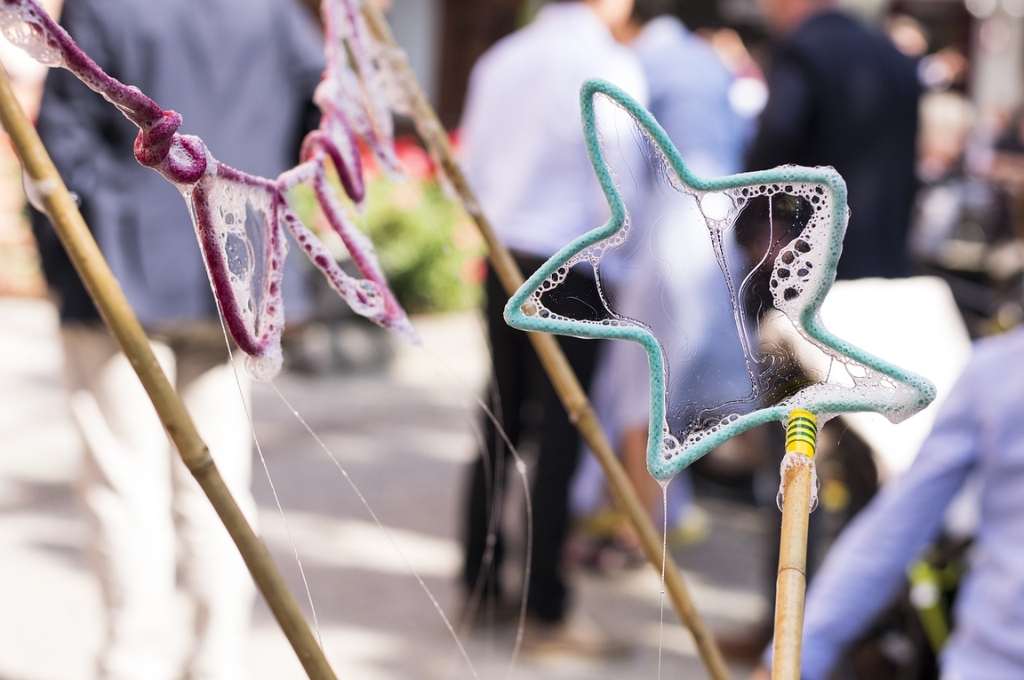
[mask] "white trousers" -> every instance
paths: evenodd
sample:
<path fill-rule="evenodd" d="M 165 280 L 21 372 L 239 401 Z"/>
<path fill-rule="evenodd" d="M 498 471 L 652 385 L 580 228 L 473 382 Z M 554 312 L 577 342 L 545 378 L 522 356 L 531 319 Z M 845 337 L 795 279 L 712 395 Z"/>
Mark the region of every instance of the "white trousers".
<path fill-rule="evenodd" d="M 173 448 L 132 367 L 103 328 L 68 324 L 62 329 L 73 416 L 84 439 L 87 459 L 80 491 L 95 532 L 92 544 L 107 615 L 106 635 L 97 667 L 100 680 L 242 680 L 255 590 L 247 569 L 209 502 Z M 251 494 L 251 433 L 242 398 L 249 399 L 250 384 L 244 370 L 240 368 L 241 393 L 218 325 L 175 329 L 151 343 L 159 362 L 179 391 L 230 490 L 251 522 L 255 519 L 255 503 Z M 181 619 L 176 598 L 178 577 L 195 604 L 194 630 L 175 630 Z M 187 650 L 183 672 L 180 655 L 183 647 Z"/>

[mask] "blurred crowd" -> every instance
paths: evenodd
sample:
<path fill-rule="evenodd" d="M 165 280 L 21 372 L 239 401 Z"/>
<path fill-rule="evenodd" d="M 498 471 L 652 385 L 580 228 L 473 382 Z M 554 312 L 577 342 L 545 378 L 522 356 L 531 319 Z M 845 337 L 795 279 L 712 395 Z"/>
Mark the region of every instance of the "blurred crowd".
<path fill-rule="evenodd" d="M 877 624 L 908 589 L 907 571 L 943 533 L 945 511 L 973 475 L 1006 474 L 1016 455 L 993 449 L 1013 427 L 1011 394 L 990 405 L 993 421 L 972 421 L 978 408 L 964 394 L 984 383 L 1019 333 L 985 346 L 955 382 L 968 339 L 1004 333 L 1022 320 L 1020 227 L 1021 115 L 995 109 L 978 110 L 967 93 L 968 57 L 955 45 L 934 45 L 922 24 L 906 14 L 867 23 L 829 0 L 762 0 L 761 9 L 771 36 L 753 59 L 737 33 L 728 29 L 692 32 L 676 19 L 674 2 L 652 0 L 548 2 L 530 24 L 487 51 L 472 72 L 462 126 L 467 173 L 496 229 L 528 276 L 565 245 L 601 224 L 608 207 L 594 180 L 581 131 L 565 127 L 576 107 L 570 97 L 589 76 L 611 80 L 653 113 L 693 173 L 706 178 L 791 164 L 834 167 L 846 181 L 849 222 L 837 271 L 847 302 L 834 314 L 854 319 L 857 308 L 889 306 L 899 316 L 923 308 L 926 322 L 911 330 L 895 323 L 874 350 L 886 357 L 904 332 L 934 350 L 934 364 L 953 367 L 938 392 L 952 404 L 924 418 L 935 426 L 932 436 L 904 443 L 898 464 L 858 427 L 831 423 L 823 435 L 824 518 L 812 520 L 810 575 L 823 561 L 821 585 L 808 596 L 807 677 L 825 677 L 841 657 L 854 677 L 949 677 L 1013 677 L 1024 669 L 1021 658 L 990 625 L 974 625 L 994 605 L 974 584 L 994 577 L 968 571 L 960 598 L 911 599 L 898 624 Z M 617 170 L 622 193 L 638 192 L 618 277 L 607 259 L 592 269 L 579 265 L 568 271 L 563 297 L 548 296 L 551 314 L 598 321 L 604 313 L 640 320 L 658 336 L 667 355 L 681 351 L 686 361 L 669 367 L 669 427 L 675 408 L 727 403 L 742 413 L 752 380 L 759 404 L 773 390 L 786 394 L 810 374 L 798 357 L 792 372 L 771 385 L 745 368 L 729 345 L 737 324 L 756 334 L 773 307 L 767 279 L 776 256 L 810 219 L 799 197 L 751 202 L 717 251 L 702 237 L 679 236 L 693 226 L 674 219 L 659 183 L 665 164 L 647 145 L 646 160 Z M 485 426 L 490 434 L 473 474 L 466 509 L 465 613 L 471 621 L 483 600 L 500 612 L 511 602 L 499 577 L 504 548 L 501 506 L 513 448 L 532 441 L 536 457 L 533 482 L 535 540 L 524 647 L 603 655 L 617 649 L 614 639 L 573 614 L 564 561 L 607 573 L 645 563 L 636 534 L 603 497 L 599 469 L 588 457 L 578 464 L 578 441 L 522 336 L 506 328 L 500 315 L 506 298 L 495 280 L 487 293 L 495 377 Z M 707 521 L 694 501 L 693 482 L 685 472 L 672 482 L 665 500 L 645 467 L 649 421 L 647 367 L 642 351 L 621 342 L 594 350 L 576 339 L 563 339 L 563 347 L 583 381 L 646 507 L 678 547 L 700 538 Z M 753 499 L 764 508 L 767 546 L 777 543 L 779 516 L 775 509 L 782 428 L 765 426 L 737 437 L 700 463 L 697 475 L 747 476 Z M 974 559 L 1004 564 L 1012 512 L 994 509 L 994 486 L 973 498 L 981 523 L 957 534 L 941 561 L 965 560 L 967 536 L 975 536 Z M 719 636 L 726 655 L 758 657 L 772 639 L 768 618 L 750 630 Z M 739 302 L 722 316 L 721 272 L 739 266 Z M 597 122 L 602 140 L 633 139 L 612 116 Z M 766 598 L 773 602 L 776 552 L 765 550 Z M 922 275 L 941 282 L 927 294 L 909 292 Z M 834 535 L 843 534 L 842 557 L 825 557 Z M 902 546 L 881 556 L 871 552 L 870 535 L 880 544 Z M 1000 582 L 1019 591 L 1018 568 Z M 869 563 L 852 570 L 851 553 Z M 947 634 L 931 634 L 937 616 Z M 495 434 L 493 412 L 508 438 Z M 1020 618 L 1019 605 L 1002 615 Z M 949 474 L 934 480 L 936 465 Z"/>

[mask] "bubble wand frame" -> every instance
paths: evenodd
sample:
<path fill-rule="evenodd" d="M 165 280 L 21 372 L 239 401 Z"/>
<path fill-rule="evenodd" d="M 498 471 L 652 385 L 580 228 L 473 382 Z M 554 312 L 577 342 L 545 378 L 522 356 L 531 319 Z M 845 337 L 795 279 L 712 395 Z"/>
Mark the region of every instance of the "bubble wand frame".
<path fill-rule="evenodd" d="M 647 460 L 649 474 L 664 482 L 728 439 L 755 426 L 779 420 L 791 423 L 790 448 L 783 465 L 786 516 L 779 573 L 778 621 L 786 630 L 779 647 L 783 662 L 775 679 L 798 680 L 807 530 L 813 475 L 813 445 L 818 417 L 825 419 L 844 413 L 874 411 L 897 423 L 924 408 L 936 396 L 933 383 L 863 350 L 831 333 L 821 322 L 819 310 L 833 282 L 848 218 L 845 183 L 833 168 L 784 166 L 772 170 L 707 179 L 693 175 L 660 124 L 627 93 L 605 81 L 589 80 L 580 89 L 584 133 L 593 166 L 612 213 L 608 221 L 563 247 L 533 274 L 506 304 L 505 319 L 511 326 L 524 330 L 595 338 L 629 340 L 642 345 L 648 356 L 651 389 Z M 769 400 L 748 363 L 753 410 L 726 411 L 704 423 L 669 421 L 668 403 L 669 379 L 666 354 L 651 327 L 607 308 L 605 320 L 567 317 L 545 308 L 544 293 L 559 286 L 573 265 L 592 266 L 601 286 L 599 263 L 604 253 L 627 242 L 631 225 L 626 205 L 600 140 L 594 101 L 604 98 L 633 119 L 671 177 L 672 189 L 696 199 L 709 195 L 721 195 L 732 201 L 731 225 L 751 197 L 790 193 L 808 196 L 811 214 L 797 237 L 772 254 L 769 284 L 773 306 L 792 324 L 795 334 L 831 359 L 829 372 L 793 391 Z M 735 315 L 736 329 L 746 360 L 756 361 L 742 318 Z M 724 281 L 730 286 L 735 274 L 716 249 Z M 703 218 L 713 240 L 725 221 Z M 730 301 L 735 311 L 741 299 L 730 287 Z M 799 259 L 812 251 L 818 253 L 815 263 Z M 791 264 L 798 261 L 806 262 L 792 278 Z M 836 381 L 829 380 L 835 367 Z"/>
<path fill-rule="evenodd" d="M 280 339 L 284 329 L 283 264 L 287 252 L 284 233 L 289 231 L 301 250 L 352 310 L 412 343 L 420 340 L 387 283 L 371 242 L 356 225 L 340 196 L 328 179 L 328 162 L 337 170 L 344 192 L 355 207 L 362 203 L 365 193 L 357 140 L 364 139 L 386 168 L 396 164 L 386 142 L 391 137 L 374 113 L 368 111 L 360 79 L 346 70 L 347 63 L 338 57 L 343 39 L 358 53 L 366 50 L 355 35 L 343 34 L 344 18 L 336 17 L 337 7 L 325 1 L 327 69 L 313 99 L 322 112 L 320 127 L 306 136 L 301 149 L 302 162 L 274 179 L 249 174 L 218 161 L 200 137 L 179 132 L 184 118 L 174 110 L 164 110 L 143 92 L 108 75 L 35 0 L 5 0 L 0 5 L 0 28 L 9 40 L 45 66 L 63 68 L 118 109 L 139 131 L 132 148 L 137 163 L 155 170 L 180 191 L 188 206 L 207 270 L 228 333 L 248 358 L 245 364 L 254 377 L 266 380 L 277 374 L 282 364 Z M 310 187 L 328 224 L 342 240 L 362 278 L 347 275 L 311 229 L 292 210 L 286 193 L 302 184 Z M 261 266 L 263 282 L 232 273 L 228 244 L 232 236 L 248 241 L 247 223 L 263 231 L 264 243 L 252 256 L 251 267 Z M 226 191 L 249 194 L 240 204 L 224 198 Z M 261 216 L 251 220 L 246 216 L 250 207 Z"/>

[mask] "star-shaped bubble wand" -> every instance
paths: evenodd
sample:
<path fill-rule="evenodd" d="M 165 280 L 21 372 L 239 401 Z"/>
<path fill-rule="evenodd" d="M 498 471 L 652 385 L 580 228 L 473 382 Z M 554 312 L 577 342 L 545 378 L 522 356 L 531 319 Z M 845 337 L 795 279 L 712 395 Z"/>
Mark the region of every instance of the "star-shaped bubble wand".
<path fill-rule="evenodd" d="M 774 421 L 788 422 L 787 451 L 782 467 L 783 536 L 776 618 L 776 654 L 772 677 L 798 679 L 808 513 L 816 502 L 814 460 L 818 424 L 840 413 L 875 411 L 897 422 L 923 409 L 936 395 L 931 382 L 872 355 L 835 336 L 820 322 L 819 309 L 834 280 L 848 216 L 845 182 L 833 169 L 791 166 L 712 179 L 695 177 L 658 123 L 633 98 L 609 83 L 592 79 L 581 89 L 581 110 L 589 155 L 611 211 L 609 221 L 561 249 L 512 296 L 504 310 L 508 324 L 524 330 L 636 342 L 646 350 L 650 372 L 650 423 L 647 451 L 648 471 L 662 483 L 728 439 L 755 426 Z M 660 252 L 658 230 L 696 229 L 716 263 L 717 279 L 708 285 L 707 305 L 717 297 L 730 306 L 730 323 L 715 327 L 715 338 L 686 337 L 687 309 L 679 309 L 680 323 L 631 317 L 621 308 L 612 286 L 602 276 L 614 254 L 651 250 L 667 278 L 699 255 L 693 252 Z M 577 318 L 559 296 L 559 285 L 573 267 L 592 268 L 606 308 Z M 653 224 L 642 223 L 628 210 L 619 176 L 632 180 L 629 186 L 654 187 L 686 204 L 692 219 L 688 223 L 659 212 L 645 215 L 641 199 L 634 210 Z M 648 180 L 633 169 L 616 164 L 616 142 L 644 148 Z M 828 357 L 828 373 L 813 373 L 794 361 L 797 348 L 809 348 Z M 597 107 L 606 107 L 632 120 L 635 135 L 603 128 Z M 708 341 L 716 345 L 717 359 L 704 359 L 695 348 Z M 696 392 L 690 381 L 704 382 Z M 713 367 L 693 367 L 701 361 Z"/>

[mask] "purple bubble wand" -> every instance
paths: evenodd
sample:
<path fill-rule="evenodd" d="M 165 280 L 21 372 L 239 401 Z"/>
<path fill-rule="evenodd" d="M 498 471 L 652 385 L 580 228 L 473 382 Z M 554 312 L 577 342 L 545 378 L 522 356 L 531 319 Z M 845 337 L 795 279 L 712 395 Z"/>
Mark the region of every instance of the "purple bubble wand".
<path fill-rule="evenodd" d="M 419 342 L 418 335 L 388 285 L 370 240 L 358 229 L 334 187 L 327 180 L 328 161 L 335 167 L 345 194 L 358 209 L 366 195 L 357 139 L 361 138 L 386 171 L 398 172 L 399 165 L 394 153 L 390 108 L 382 95 L 385 89 L 364 24 L 349 0 L 324 4 L 327 68 L 314 100 L 323 113 L 320 126 L 303 140 L 301 164 L 272 180 L 239 171 L 217 160 L 199 137 L 179 133 L 183 118 L 175 111 L 165 111 L 138 89 L 108 76 L 34 0 L 0 0 L 0 29 L 10 41 L 47 66 L 65 68 L 115 106 L 140 130 L 133 148 L 138 163 L 155 170 L 177 187 L 187 201 L 211 282 L 230 336 L 249 357 L 248 368 L 256 378 L 269 379 L 281 369 L 280 340 L 284 325 L 282 287 L 283 263 L 287 250 L 283 233 L 287 230 L 333 288 L 354 310 L 408 341 Z M 302 184 L 311 186 L 328 224 L 338 233 L 363 278 L 353 277 L 344 272 L 315 233 L 302 223 L 287 202 L 286 192 Z M 262 231 L 262 250 L 257 258 L 248 227 Z"/>

